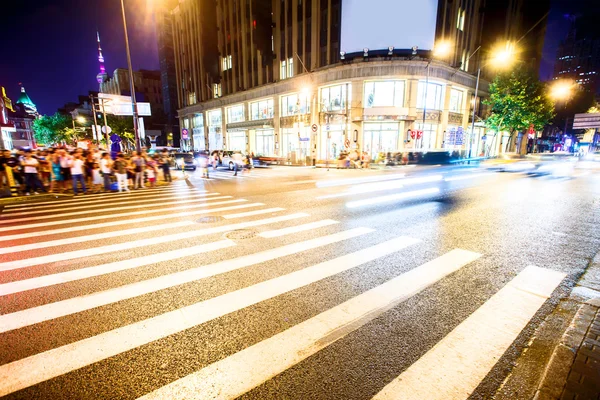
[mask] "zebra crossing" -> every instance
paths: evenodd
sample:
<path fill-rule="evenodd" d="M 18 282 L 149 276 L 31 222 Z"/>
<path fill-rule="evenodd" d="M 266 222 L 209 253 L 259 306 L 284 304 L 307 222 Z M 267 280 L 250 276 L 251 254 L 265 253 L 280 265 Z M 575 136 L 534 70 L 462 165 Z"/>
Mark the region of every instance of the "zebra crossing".
<path fill-rule="evenodd" d="M 353 333 L 372 328 L 382 316 L 448 279 L 464 279 L 459 273 L 484 259 L 486 255 L 462 248 L 445 250 L 417 265 L 411 265 L 409 255 L 421 251 L 423 239 L 400 234 L 382 235 L 376 227 L 347 224 L 344 220 L 314 217 L 308 210 L 292 210 L 177 184 L 169 187 L 126 194 L 101 194 L 69 200 L 6 206 L 0 217 L 0 342 L 7 344 L 0 351 L 0 398 L 52 398 L 233 399 L 249 393 L 339 343 L 351 341 Z M 363 398 L 380 399 L 465 399 L 470 396 L 566 276 L 552 269 L 526 265 L 457 326 L 447 328 L 445 335 L 407 367 L 381 384 L 376 392 Z M 219 330 L 242 331 L 248 327 L 275 324 L 279 309 L 302 309 L 306 300 L 294 295 L 326 284 L 332 290 L 315 292 L 324 299 L 345 291 L 344 284 L 336 288 L 340 278 L 361 270 L 374 275 L 382 265 L 391 265 L 397 273 L 363 291 L 342 297 L 340 301 L 233 347 L 230 342 L 203 343 L 201 328 L 216 323 Z M 111 372 L 111 361 L 129 359 L 122 368 L 135 370 L 150 382 L 124 396 L 118 386 L 104 385 L 102 376 Z M 176 360 L 190 356 L 198 363 L 171 375 L 142 361 L 153 347 L 163 350 L 150 353 L 158 359 Z M 233 316 L 253 310 L 263 317 L 230 326 Z M 196 348 L 193 355 L 168 351 L 188 343 Z M 64 386 L 71 379 L 85 379 L 85 388 Z M 56 329 L 81 326 L 76 335 Z M 253 232 L 249 238 L 236 238 L 234 232 Z M 176 300 L 180 290 L 191 296 Z"/>

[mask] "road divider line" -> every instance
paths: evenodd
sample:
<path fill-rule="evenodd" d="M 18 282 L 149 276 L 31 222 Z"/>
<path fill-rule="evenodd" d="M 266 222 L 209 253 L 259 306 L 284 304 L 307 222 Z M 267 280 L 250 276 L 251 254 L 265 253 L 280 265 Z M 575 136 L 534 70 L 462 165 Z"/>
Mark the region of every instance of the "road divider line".
<path fill-rule="evenodd" d="M 285 182 L 282 184 L 287 185 L 306 184 L 316 183 L 318 181 L 316 180 L 299 180 L 297 181 Z"/>
<path fill-rule="evenodd" d="M 394 243 L 390 241 L 314 265 L 310 267 L 179 309 L 175 310 L 79 341 L 0 366 L 0 396 L 6 395 L 122 353 L 156 341 L 250 306 L 311 284 L 377 259 L 418 242 L 415 238 L 397 238 Z M 374 231 L 366 228 L 358 228 L 344 233 L 354 232 L 355 236 Z"/>
<path fill-rule="evenodd" d="M 106 305 L 188 283 L 269 261 L 339 242 L 363 235 L 375 231 L 368 228 L 356 228 L 351 230 L 341 232 L 248 255 L 162 276 L 83 296 L 60 301 L 8 314 L 0 315 L 0 333 L 16 329 Z"/>
<path fill-rule="evenodd" d="M 241 213 L 223 215 L 223 218 L 227 219 L 231 219 L 240 218 L 251 216 L 277 212 L 286 210 L 283 208 L 275 207 L 277 208 L 272 208 Z"/>
<path fill-rule="evenodd" d="M 198 250 L 211 244 L 205 244 L 196 247 L 180 249 L 116 262 L 59 273 L 1 284 L 0 285 L 0 296 L 2 296 L 35 289 L 98 276 L 119 271 L 136 268 L 140 266 L 147 265 L 173 259 L 189 256 L 192 248 Z M 303 213 L 297 213 L 288 215 L 259 220 L 202 229 L 203 234 L 207 235 L 235 230 L 271 224 L 288 221 L 300 218 L 308 217 L 310 215 Z"/>
<path fill-rule="evenodd" d="M 180 200 L 204 198 L 207 200 L 216 199 L 230 198 L 233 196 L 223 197 L 211 197 L 214 196 L 219 195 L 219 193 L 199 193 L 182 196 L 175 194 L 156 196 L 149 196 L 150 198 L 143 198 L 140 200 L 129 200 L 109 203 L 110 206 L 125 205 L 129 205 L 145 203 L 161 203 L 165 200 Z M 50 208 L 30 210 L 29 211 L 12 213 L 12 210 L 4 213 L 2 215 L 10 218 L 22 215 L 28 215 L 50 213 L 61 213 L 65 211 L 74 210 L 91 209 L 108 206 L 104 199 L 98 204 L 91 204 L 87 203 L 75 205 L 69 205 L 70 207 L 55 206 Z M 105 208 L 98 211 L 99 212 L 105 212 Z M 97 211 L 91 210 L 86 211 L 92 213 Z M 139 207 L 143 207 L 146 205 L 142 205 Z"/>
<path fill-rule="evenodd" d="M 424 355 L 375 396 L 373 400 L 402 399 L 426 399 L 430 400 L 455 399 L 467 399 L 473 392 L 564 278 L 566 275 L 557 271 L 529 266 L 493 296 Z"/>
<path fill-rule="evenodd" d="M 60 225 L 71 224 L 115 218 L 122 218 L 131 216 L 162 212 L 163 215 L 155 219 L 172 218 L 178 214 L 167 214 L 164 209 L 162 210 L 145 210 L 107 215 L 103 215 L 88 217 L 73 219 L 68 219 L 57 221 L 52 221 L 23 225 L 3 227 L 0 229 L 3 233 L 8 231 L 19 230 L 51 226 Z M 244 199 L 236 199 L 227 201 L 186 205 L 182 206 L 168 208 L 169 212 L 177 210 L 189 210 L 197 208 L 203 208 L 209 206 L 242 202 L 248 201 Z M 134 223 L 134 220 L 125 220 L 120 223 L 129 224 Z M 4 235 L 0 235 L 0 241 L 7 240 Z M 196 214 L 180 213 L 181 216 L 194 215 Z M 256 205 L 265 205 L 262 203 L 252 203 Z M 154 219 L 146 219 L 146 221 L 150 221 Z"/>
<path fill-rule="evenodd" d="M 355 208 L 359 207 L 393 202 L 393 201 L 409 199 L 424 196 L 436 194 L 440 192 L 440 188 L 428 188 L 424 189 L 399 193 L 391 195 L 382 196 L 359 200 L 345 203 L 347 208 Z"/>
<path fill-rule="evenodd" d="M 323 227 L 339 223 L 339 221 L 327 219 L 309 223 L 280 229 L 276 230 L 271 230 L 259 233 L 259 236 L 266 238 L 273 238 L 300 232 L 317 229 Z"/>
<path fill-rule="evenodd" d="M 330 187 L 337 186 L 342 186 L 372 182 L 386 181 L 400 179 L 404 178 L 405 174 L 401 173 L 402 174 L 395 174 L 377 175 L 368 177 L 354 178 L 334 180 L 329 179 L 325 180 L 321 180 L 317 181 L 316 186 L 320 188 Z"/>
<path fill-rule="evenodd" d="M 205 190 L 198 190 L 184 186 L 179 187 L 172 187 L 152 189 L 144 191 L 136 191 L 119 193 L 117 192 L 105 193 L 101 195 L 118 198 L 133 198 L 137 196 L 148 196 L 162 193 L 179 192 L 183 192 L 187 191 L 192 192 L 208 192 Z M 27 209 L 40 207 L 46 205 L 51 205 L 69 203 L 78 203 L 88 201 L 100 201 L 99 197 L 93 197 L 97 195 L 84 195 L 86 196 L 77 197 L 65 200 L 55 200 L 31 203 L 26 206 L 22 204 L 14 204 L 6 205 L 5 209 L 9 210 L 20 209 Z M 106 201 L 106 199 L 101 199 L 101 201 Z"/>
<path fill-rule="evenodd" d="M 302 361 L 371 321 L 390 309 L 458 270 L 482 255 L 468 251 L 456 249 L 436 259 L 428 262 L 295 326 L 245 349 L 141 397 L 140 400 L 165 399 L 175 400 L 208 399 L 234 399 Z M 398 240 L 390 245 L 388 252 L 397 251 L 397 246 L 406 244 L 402 240 Z"/>
<path fill-rule="evenodd" d="M 0 219 L 0 224 L 12 224 L 18 222 L 25 222 L 35 220 L 58 218 L 89 214 L 95 212 L 90 210 L 83 211 L 79 211 L 63 213 L 59 212 L 50 215 L 36 216 L 23 218 L 9 219 Z M 123 210 L 136 209 L 143 207 L 159 207 L 172 205 L 197 203 L 200 199 L 193 199 L 187 200 L 175 199 L 174 201 L 162 202 L 152 205 L 136 205 L 105 208 L 97 211 L 99 213 L 106 213 L 114 211 L 119 211 Z M 216 196 L 218 197 L 204 198 L 205 201 L 226 199 L 234 197 L 232 196 Z M 152 212 L 152 210 L 148 210 L 145 212 Z"/>
<path fill-rule="evenodd" d="M 253 207 L 264 206 L 264 203 L 248 203 L 242 205 L 218 208 L 207 210 L 189 211 L 171 214 L 167 213 L 160 215 L 131 219 L 127 219 L 102 223 L 85 225 L 80 225 L 64 228 L 40 231 L 19 234 L 0 236 L 0 244 L 7 241 L 13 241 L 23 239 L 67 233 L 72 233 L 76 231 L 97 229 L 117 226 L 122 225 L 129 225 L 148 222 L 194 216 L 215 212 L 229 211 Z"/>

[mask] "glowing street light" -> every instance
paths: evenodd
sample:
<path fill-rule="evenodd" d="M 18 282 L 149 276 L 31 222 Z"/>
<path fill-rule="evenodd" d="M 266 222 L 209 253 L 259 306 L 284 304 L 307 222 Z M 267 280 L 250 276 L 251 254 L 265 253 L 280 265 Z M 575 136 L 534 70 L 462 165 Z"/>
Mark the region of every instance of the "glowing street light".
<path fill-rule="evenodd" d="M 553 99 L 558 100 L 562 100 L 566 101 L 571 97 L 573 88 L 574 86 L 573 82 L 566 80 L 559 80 L 552 85 L 550 89 L 550 95 Z"/>
<path fill-rule="evenodd" d="M 445 57 L 450 54 L 452 47 L 449 41 L 443 41 L 438 43 L 434 46 L 434 50 L 433 52 L 435 57 L 441 58 Z"/>
<path fill-rule="evenodd" d="M 82 124 L 86 123 L 86 119 L 82 116 L 78 116 L 77 119 L 77 123 L 78 121 L 81 125 Z"/>
<path fill-rule="evenodd" d="M 495 62 L 501 66 L 507 66 L 513 62 L 515 54 L 514 46 L 508 41 L 504 48 L 498 49 L 494 51 L 494 54 L 491 60 Z"/>

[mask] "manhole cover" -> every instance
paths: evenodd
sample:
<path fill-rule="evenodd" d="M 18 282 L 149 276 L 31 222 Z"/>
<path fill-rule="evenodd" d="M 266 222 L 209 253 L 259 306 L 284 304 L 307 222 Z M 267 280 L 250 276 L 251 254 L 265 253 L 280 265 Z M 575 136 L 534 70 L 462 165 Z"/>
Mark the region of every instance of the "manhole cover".
<path fill-rule="evenodd" d="M 238 229 L 240 230 L 236 230 L 226 233 L 224 236 L 228 239 L 236 240 L 247 239 L 252 238 L 256 236 L 256 232 L 254 230 L 246 229 Z"/>
<path fill-rule="evenodd" d="M 220 216 L 205 216 L 195 221 L 198 223 L 207 223 L 207 224 L 211 223 L 215 223 L 223 220 L 224 218 Z"/>

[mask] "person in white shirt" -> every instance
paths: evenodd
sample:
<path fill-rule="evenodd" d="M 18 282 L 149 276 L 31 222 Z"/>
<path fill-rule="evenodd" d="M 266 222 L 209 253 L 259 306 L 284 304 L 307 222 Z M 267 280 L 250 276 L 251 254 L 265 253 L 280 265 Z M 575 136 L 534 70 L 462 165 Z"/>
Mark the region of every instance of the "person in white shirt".
<path fill-rule="evenodd" d="M 81 155 L 77 153 L 75 154 L 75 158 L 71 161 L 70 166 L 70 173 L 72 178 L 73 190 L 75 197 L 77 194 L 77 181 L 81 184 L 82 193 L 86 194 L 87 190 L 86 189 L 83 171 L 84 162 Z"/>
<path fill-rule="evenodd" d="M 232 156 L 234 163 L 234 176 L 237 176 L 238 167 L 239 168 L 243 167 L 243 159 L 242 154 L 238 151 L 236 151 Z"/>
<path fill-rule="evenodd" d="M 26 186 L 26 195 L 30 195 L 30 191 L 34 191 L 35 194 L 38 194 L 37 190 L 39 189 L 44 192 L 46 192 L 44 187 L 39 178 L 38 173 L 39 162 L 36 158 L 32 157 L 31 151 L 28 151 L 25 156 L 22 162 L 22 166 L 24 167 L 24 175 Z"/>
<path fill-rule="evenodd" d="M 100 170 L 103 178 L 104 188 L 105 191 L 110 191 L 110 183 L 111 183 L 110 179 L 112 171 L 112 165 L 113 163 L 110 157 L 109 153 L 104 152 L 100 161 Z"/>

